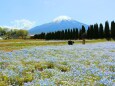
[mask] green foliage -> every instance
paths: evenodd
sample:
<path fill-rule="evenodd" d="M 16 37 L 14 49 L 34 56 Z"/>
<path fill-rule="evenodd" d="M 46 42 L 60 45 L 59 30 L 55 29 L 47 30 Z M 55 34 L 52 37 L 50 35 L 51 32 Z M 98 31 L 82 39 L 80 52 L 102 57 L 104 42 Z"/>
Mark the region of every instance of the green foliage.
<path fill-rule="evenodd" d="M 6 82 L 4 81 L 0 81 L 0 86 L 8 86 Z"/>
<path fill-rule="evenodd" d="M 109 40 L 110 39 L 110 35 L 109 22 L 107 20 L 105 23 L 105 32 L 104 30 L 105 34 L 105 38 Z"/>
<path fill-rule="evenodd" d="M 26 72 L 25 76 L 24 77 L 24 82 L 31 82 L 33 80 L 33 76 L 30 72 Z M 23 80 L 23 79 L 22 78 L 22 80 Z"/>
<path fill-rule="evenodd" d="M 53 40 L 60 40 L 73 39 L 78 39 L 78 29 L 76 28 L 72 28 L 74 29 L 68 29 L 60 31 L 53 32 L 45 33 L 47 34 L 43 33 L 39 34 L 35 34 L 32 38 L 36 39 L 40 39 Z"/>
<path fill-rule="evenodd" d="M 36 34 L 31 38 L 35 39 L 39 39 L 54 40 L 71 40 L 82 39 L 82 35 L 85 34 L 86 34 L 86 37 L 84 38 L 91 39 L 101 39 L 106 38 L 108 40 L 111 38 L 115 39 L 115 23 L 113 20 L 111 23 L 111 29 L 110 31 L 109 23 L 107 20 L 105 23 L 105 29 L 102 23 L 100 23 L 99 27 L 97 23 L 93 25 L 89 25 L 88 29 L 86 29 L 83 25 L 81 29 L 80 27 L 78 32 L 78 28 L 67 29 L 60 31 L 46 33 Z"/>
<path fill-rule="evenodd" d="M 94 39 L 98 39 L 99 35 L 98 28 L 98 24 L 96 24 L 98 23 L 94 24 Z"/>
<path fill-rule="evenodd" d="M 19 29 L 21 30 L 14 29 L 4 28 L 0 27 L 0 36 L 1 36 L 5 39 L 11 39 L 18 38 L 22 38 L 23 39 L 27 37 L 28 33 L 28 31 L 27 30 L 23 30 Z"/>
<path fill-rule="evenodd" d="M 47 78 L 51 78 L 53 75 L 51 71 L 45 70 L 41 72 L 41 76 L 43 77 L 40 77 L 44 79 Z"/>
<path fill-rule="evenodd" d="M 64 72 L 68 72 L 70 69 L 71 68 L 65 65 L 58 65 L 57 67 L 60 71 Z"/>
<path fill-rule="evenodd" d="M 86 30 L 84 26 L 82 24 L 82 34 L 86 32 Z"/>
<path fill-rule="evenodd" d="M 99 38 L 102 38 L 100 39 L 104 38 L 104 34 L 102 22 L 99 27 Z"/>
<path fill-rule="evenodd" d="M 26 38 L 26 37 L 28 34 L 27 30 L 18 30 L 16 33 L 18 37 L 21 37 L 22 39 Z"/>
<path fill-rule="evenodd" d="M 93 39 L 94 37 L 94 27 L 95 26 L 91 25 L 88 27 L 87 34 L 88 39 Z"/>
<path fill-rule="evenodd" d="M 115 39 L 115 22 L 113 20 L 111 23 L 111 38 Z"/>

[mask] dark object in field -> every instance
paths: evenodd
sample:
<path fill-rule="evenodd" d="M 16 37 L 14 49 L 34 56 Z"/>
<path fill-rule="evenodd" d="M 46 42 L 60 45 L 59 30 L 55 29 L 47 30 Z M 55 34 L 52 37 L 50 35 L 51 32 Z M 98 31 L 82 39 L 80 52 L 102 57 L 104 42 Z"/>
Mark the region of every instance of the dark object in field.
<path fill-rule="evenodd" d="M 85 44 L 85 39 L 87 35 L 85 34 L 87 33 L 84 33 L 81 35 L 82 39 L 82 44 Z"/>
<path fill-rule="evenodd" d="M 82 44 L 86 45 L 85 44 L 85 39 L 82 39 Z"/>
<path fill-rule="evenodd" d="M 74 41 L 70 41 L 72 40 L 68 41 L 68 45 L 73 45 L 74 43 Z"/>

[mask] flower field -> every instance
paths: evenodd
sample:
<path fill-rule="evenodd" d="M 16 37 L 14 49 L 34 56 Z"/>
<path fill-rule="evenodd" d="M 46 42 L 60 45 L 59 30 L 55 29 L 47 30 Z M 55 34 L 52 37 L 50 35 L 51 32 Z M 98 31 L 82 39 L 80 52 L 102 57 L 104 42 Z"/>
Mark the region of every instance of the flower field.
<path fill-rule="evenodd" d="M 27 48 L 19 50 L 15 50 L 11 52 L 8 52 L 0 51 L 0 86 L 115 86 L 115 42 L 105 42 L 101 43 L 90 43 L 85 45 L 77 44 L 71 46 L 67 45 L 59 45 L 53 46 L 55 45 L 50 46 L 50 45 L 34 47 L 32 48 Z"/>

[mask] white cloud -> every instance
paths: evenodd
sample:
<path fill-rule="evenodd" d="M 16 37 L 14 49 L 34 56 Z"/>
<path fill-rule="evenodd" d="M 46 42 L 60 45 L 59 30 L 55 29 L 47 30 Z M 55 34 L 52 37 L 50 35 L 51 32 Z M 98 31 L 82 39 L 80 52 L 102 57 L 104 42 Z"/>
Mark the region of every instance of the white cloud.
<path fill-rule="evenodd" d="M 11 22 L 10 23 L 9 27 L 8 25 L 6 25 L 2 26 L 4 25 L 0 26 L 1 27 L 7 27 L 5 28 L 16 29 L 23 29 L 28 30 L 35 26 L 36 21 L 35 23 L 35 21 L 31 21 L 26 19 L 23 19 L 19 20 L 15 20 Z"/>
<path fill-rule="evenodd" d="M 36 21 L 35 23 L 35 21 L 31 21 L 26 19 L 22 19 L 20 20 L 16 20 L 11 22 L 12 26 L 11 27 L 19 29 L 17 28 L 21 29 L 25 29 L 28 30 L 34 26 L 35 26 Z"/>

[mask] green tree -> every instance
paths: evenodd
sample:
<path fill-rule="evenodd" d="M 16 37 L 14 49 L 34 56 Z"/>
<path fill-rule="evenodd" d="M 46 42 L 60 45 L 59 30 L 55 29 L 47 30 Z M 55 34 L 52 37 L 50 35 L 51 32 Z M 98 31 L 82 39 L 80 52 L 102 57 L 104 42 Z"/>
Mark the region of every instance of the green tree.
<path fill-rule="evenodd" d="M 80 33 L 84 34 L 86 31 L 84 26 L 82 24 L 82 32 Z"/>
<path fill-rule="evenodd" d="M 82 34 L 86 33 L 85 27 L 82 25 L 82 27 L 79 31 L 79 39 L 82 39 Z"/>
<path fill-rule="evenodd" d="M 102 38 L 100 39 L 104 38 L 104 36 L 103 25 L 104 24 L 100 23 L 99 28 L 99 38 Z"/>
<path fill-rule="evenodd" d="M 105 37 L 108 41 L 110 39 L 110 35 L 109 22 L 107 20 L 105 23 L 105 32 L 104 30 L 105 34 Z"/>
<path fill-rule="evenodd" d="M 80 29 L 78 34 L 78 38 L 81 39 L 82 31 L 82 29 Z"/>
<path fill-rule="evenodd" d="M 64 34 L 65 34 L 63 29 L 61 32 L 61 39 L 64 40 Z"/>
<path fill-rule="evenodd" d="M 99 34 L 98 29 L 98 24 L 96 24 L 98 23 L 94 24 L 94 38 L 97 39 L 98 39 L 99 36 L 97 35 Z"/>
<path fill-rule="evenodd" d="M 94 29 L 93 25 L 90 25 L 89 28 L 89 32 L 88 33 L 89 39 L 94 39 Z"/>
<path fill-rule="evenodd" d="M 111 23 L 111 36 L 114 40 L 115 38 L 115 22 L 113 20 Z"/>
<path fill-rule="evenodd" d="M 18 29 L 17 33 L 16 33 L 19 38 L 21 37 L 23 39 L 27 37 L 28 33 L 28 31 L 26 30 L 21 30 L 23 29 L 19 30 Z"/>
<path fill-rule="evenodd" d="M 88 27 L 87 32 L 87 39 L 90 39 L 90 27 Z"/>
<path fill-rule="evenodd" d="M 70 39 L 70 35 L 71 35 L 70 29 L 68 29 L 67 32 L 67 39 Z"/>
<path fill-rule="evenodd" d="M 71 39 L 75 39 L 73 40 L 78 39 L 78 29 L 77 28 L 73 28 L 71 31 Z"/>

